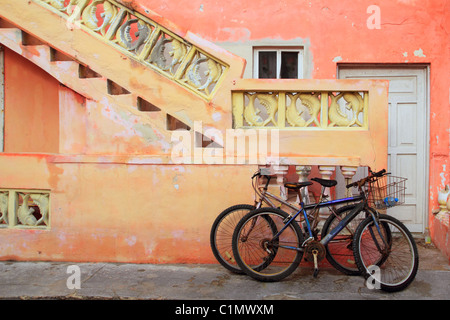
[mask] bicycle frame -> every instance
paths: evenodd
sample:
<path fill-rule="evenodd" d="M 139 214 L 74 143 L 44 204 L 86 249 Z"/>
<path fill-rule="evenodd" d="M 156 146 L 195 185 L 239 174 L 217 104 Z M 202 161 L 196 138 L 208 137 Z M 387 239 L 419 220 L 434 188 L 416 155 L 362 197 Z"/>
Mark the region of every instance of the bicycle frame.
<path fill-rule="evenodd" d="M 294 211 L 298 213 L 299 207 L 294 205 L 290 202 L 286 201 L 279 197 L 267 191 L 271 178 L 270 176 L 261 176 L 266 178 L 267 180 L 264 187 L 262 187 L 263 191 L 258 191 L 256 186 L 253 186 L 260 199 L 257 202 L 255 198 L 255 208 L 258 209 L 262 207 L 263 202 L 272 207 L 279 207 L 270 200 L 272 199 L 279 203 L 288 207 Z M 300 202 L 300 211 L 302 207 L 307 211 L 313 209 L 332 206 L 350 202 L 358 201 L 362 200 L 360 196 L 345 198 L 323 202 L 323 188 L 321 194 L 321 195 L 318 203 L 309 204 L 305 206 L 304 202 Z M 298 193 L 299 199 L 301 196 L 300 191 L 299 189 Z"/>
<path fill-rule="evenodd" d="M 300 209 L 288 202 L 272 194 L 267 191 L 271 177 L 269 176 L 263 175 L 267 180 L 262 192 L 258 191 L 254 185 L 255 190 L 260 197 L 259 203 L 255 199 L 255 205 L 257 209 L 261 207 L 263 202 L 267 203 L 270 207 L 277 207 L 269 200 L 271 198 L 287 206 L 297 212 L 293 215 L 290 215 L 290 218 L 285 223 L 283 227 L 271 240 L 276 240 L 291 223 L 292 223 L 301 213 L 306 223 L 306 227 L 309 237 L 303 242 L 302 247 L 310 240 L 314 238 L 312 230 L 317 226 L 317 219 L 313 220 L 315 225 L 312 228 L 309 221 L 307 211 L 313 210 L 317 214 L 318 209 L 353 202 L 359 202 L 346 217 L 341 220 L 338 225 L 331 230 L 324 238 L 320 240 L 320 243 L 325 246 L 343 229 L 364 209 L 369 209 L 369 211 L 372 216 L 378 232 L 382 238 L 383 242 L 385 242 L 379 226 L 373 213 L 367 205 L 367 199 L 365 194 L 360 187 L 360 195 L 327 201 L 322 201 L 325 187 L 322 187 L 322 190 L 319 202 L 311 204 L 305 205 L 303 201 L 300 202 Z M 297 248 L 289 246 L 279 246 L 287 249 L 300 250 L 304 250 L 301 248 Z M 298 191 L 299 198 L 301 195 L 299 189 Z M 303 225 L 299 226 L 304 229 Z"/>
<path fill-rule="evenodd" d="M 357 201 L 361 201 L 351 212 L 351 213 L 344 218 L 325 238 L 320 241 L 325 246 L 338 233 L 365 207 L 365 202 L 360 200 L 365 199 L 364 195 L 361 194 L 357 196 L 339 199 L 307 205 L 305 206 L 303 202 L 301 204 L 301 209 L 287 221 L 281 230 L 274 236 L 272 240 L 277 239 L 282 232 L 292 223 L 300 213 L 303 213 L 307 226 L 308 232 L 310 237 L 305 242 L 311 238 L 313 238 L 311 227 L 307 218 L 306 210 L 327 207 Z M 330 237 L 331 233 L 333 235 Z"/>
<path fill-rule="evenodd" d="M 283 205 L 287 206 L 296 213 L 292 217 L 289 222 L 296 219 L 300 213 L 303 213 L 302 218 L 306 220 L 307 227 L 310 238 L 312 237 L 312 229 L 315 229 L 317 225 L 315 214 L 321 208 L 328 207 L 328 208 L 333 206 L 347 203 L 361 201 L 365 197 L 361 194 L 357 196 L 350 197 L 327 201 L 323 201 L 325 187 L 322 187 L 321 195 L 318 202 L 316 203 L 305 205 L 303 201 L 300 202 L 300 208 L 287 201 L 284 200 L 274 195 L 267 191 L 272 176 L 265 175 L 261 175 L 258 177 L 264 177 L 267 179 L 263 187 L 257 187 L 261 184 L 257 181 L 257 186 L 253 185 L 255 193 L 259 195 L 259 201 L 255 201 L 256 210 L 262 207 L 263 202 L 272 207 L 278 207 L 270 200 L 272 199 Z M 308 218 L 312 218 L 314 225 L 312 228 Z M 314 214 L 308 215 L 306 211 L 310 211 L 312 210 Z M 301 197 L 300 189 L 297 196 Z M 302 224 L 300 227 L 304 229 Z M 258 190 L 260 188 L 263 190 Z"/>
<path fill-rule="evenodd" d="M 384 244 L 386 245 L 386 241 L 383 236 L 379 225 L 375 216 L 370 207 L 367 207 L 366 198 L 363 192 L 360 195 L 352 197 L 334 200 L 304 206 L 302 202 L 302 208 L 284 224 L 283 228 L 273 237 L 272 241 L 277 239 L 283 232 L 295 219 L 300 213 L 303 213 L 308 228 L 309 238 L 303 242 L 302 247 L 311 239 L 313 239 L 312 231 L 309 222 L 307 218 L 306 210 L 315 207 L 319 208 L 323 207 L 327 207 L 333 205 L 340 204 L 357 201 L 360 201 L 345 218 L 340 221 L 338 225 L 331 230 L 324 238 L 320 240 L 320 243 L 325 246 L 344 228 L 364 209 L 368 209 L 371 215 L 377 230 Z M 278 247 L 295 250 L 301 251 L 304 249 L 288 246 L 281 245 Z"/>
<path fill-rule="evenodd" d="M 367 206 L 363 200 L 362 202 L 358 203 L 355 207 L 345 218 L 341 220 L 339 224 L 328 233 L 320 242 L 322 245 L 326 245 L 352 220 Z"/>

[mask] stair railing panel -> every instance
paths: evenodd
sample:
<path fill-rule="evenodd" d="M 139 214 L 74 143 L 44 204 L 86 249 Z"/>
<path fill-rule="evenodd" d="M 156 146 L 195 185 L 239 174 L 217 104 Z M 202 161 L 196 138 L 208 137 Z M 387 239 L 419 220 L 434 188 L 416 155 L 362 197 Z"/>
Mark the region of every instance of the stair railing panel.
<path fill-rule="evenodd" d="M 128 8 L 113 0 L 32 0 L 38 4 L 52 11 L 67 20 L 67 27 L 72 28 L 81 28 L 125 54 L 142 63 L 163 75 L 185 87 L 207 100 L 211 99 L 226 75 L 229 65 L 169 30 L 141 14 Z"/>

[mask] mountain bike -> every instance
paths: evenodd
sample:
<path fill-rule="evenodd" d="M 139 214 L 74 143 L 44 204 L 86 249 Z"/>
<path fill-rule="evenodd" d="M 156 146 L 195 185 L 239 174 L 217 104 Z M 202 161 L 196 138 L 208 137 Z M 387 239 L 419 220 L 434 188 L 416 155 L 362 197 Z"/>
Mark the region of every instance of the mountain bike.
<path fill-rule="evenodd" d="M 232 247 L 232 237 L 236 226 L 240 219 L 250 212 L 265 205 L 269 207 L 287 210 L 292 213 L 298 212 L 301 204 L 287 201 L 269 192 L 268 188 L 272 174 L 268 168 L 261 168 L 252 177 L 252 186 L 255 192 L 255 201 L 254 205 L 244 204 L 235 205 L 226 209 L 218 215 L 212 226 L 210 234 L 210 242 L 213 253 L 218 262 L 227 269 L 235 273 L 244 273 L 238 265 L 234 257 Z M 359 221 L 366 217 L 366 213 L 359 219 L 355 219 L 336 235 L 325 247 L 325 254 L 330 264 L 343 273 L 350 275 L 360 275 L 361 273 L 354 260 L 352 247 L 353 243 L 353 236 Z M 360 197 L 354 197 L 326 203 L 331 213 L 323 225 L 320 235 L 325 235 L 346 216 L 350 213 L 354 206 L 351 202 L 359 201 Z M 308 217 L 297 215 L 302 232 L 307 233 L 307 224 L 311 225 L 311 233 L 318 234 L 318 213 L 325 205 L 313 204 L 303 205 Z M 312 179 L 322 186 L 322 191 L 318 202 L 322 202 L 326 199 L 325 188 L 330 188 L 336 185 L 336 181 L 317 178 Z M 312 182 L 295 182 L 293 183 L 285 183 L 285 187 L 297 192 L 298 200 L 303 199 L 300 189 L 312 184 Z M 337 206 L 347 204 L 341 207 Z"/>
<path fill-rule="evenodd" d="M 327 246 L 357 217 L 364 217 L 352 239 L 352 249 L 359 271 L 364 274 L 366 278 L 373 277 L 372 272 L 373 266 L 380 268 L 383 274 L 390 275 L 400 267 L 391 263 L 386 264 L 394 259 L 399 249 L 402 256 L 408 256 L 408 260 L 402 260 L 401 265 L 404 276 L 395 278 L 382 276 L 379 280 L 381 289 L 388 291 L 401 290 L 410 284 L 416 275 L 418 264 L 417 248 L 413 238 L 405 226 L 395 219 L 379 213 L 373 207 L 372 199 L 374 192 L 379 191 L 373 184 L 387 173 L 383 170 L 375 173 L 369 170 L 369 176 L 347 186 L 348 188 L 357 186 L 360 194 L 351 198 L 358 201 L 343 219 L 328 232 L 323 234 L 319 239 L 308 222 L 305 205 L 301 202 L 301 209 L 292 215 L 275 208 L 262 208 L 254 210 L 243 217 L 237 225 L 233 234 L 232 245 L 234 257 L 239 267 L 247 274 L 255 279 L 262 281 L 279 281 L 290 275 L 298 266 L 303 256 L 314 263 L 314 277 L 318 275 L 318 264 L 327 254 Z M 341 199 L 316 203 L 317 207 L 327 207 L 348 199 Z M 295 221 L 298 215 L 303 215 L 305 219 L 307 232 L 303 232 L 300 225 Z M 262 268 L 253 268 L 262 265 L 262 261 L 271 261 Z M 406 244 L 406 248 L 396 246 L 398 242 Z M 371 254 L 378 251 L 377 255 Z"/>

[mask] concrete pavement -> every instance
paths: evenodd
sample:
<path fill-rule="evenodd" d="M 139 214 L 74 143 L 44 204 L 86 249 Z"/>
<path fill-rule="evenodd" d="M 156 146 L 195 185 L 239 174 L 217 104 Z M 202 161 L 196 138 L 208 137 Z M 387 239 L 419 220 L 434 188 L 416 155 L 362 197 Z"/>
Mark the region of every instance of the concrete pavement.
<path fill-rule="evenodd" d="M 395 293 L 387 293 L 367 288 L 362 277 L 354 277 L 346 276 L 333 269 L 321 269 L 318 278 L 313 278 L 311 267 L 300 267 L 296 272 L 281 282 L 271 283 L 262 283 L 245 276 L 231 273 L 219 265 L 167 265 L 57 262 L 16 262 L 8 261 L 0 262 L 0 299 L 120 299 L 205 300 L 314 300 L 324 299 L 337 300 L 345 299 L 364 300 L 374 299 L 381 300 L 445 300 L 450 299 L 450 267 L 446 258 L 434 247 L 419 245 L 420 269 L 414 281 L 406 290 Z"/>

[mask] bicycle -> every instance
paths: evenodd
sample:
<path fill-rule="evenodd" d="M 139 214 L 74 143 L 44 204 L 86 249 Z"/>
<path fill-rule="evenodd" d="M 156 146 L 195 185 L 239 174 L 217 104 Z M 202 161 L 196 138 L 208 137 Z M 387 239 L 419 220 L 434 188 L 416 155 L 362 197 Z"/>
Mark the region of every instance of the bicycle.
<path fill-rule="evenodd" d="M 271 177 L 271 172 L 266 168 L 262 168 L 255 173 L 252 177 L 252 186 L 255 192 L 255 201 L 254 205 L 242 204 L 231 206 L 220 213 L 215 220 L 212 226 L 210 234 L 210 242 L 213 253 L 218 262 L 227 269 L 235 273 L 244 273 L 235 261 L 232 249 L 232 238 L 235 227 L 242 217 L 253 210 L 261 208 L 264 203 L 273 208 L 279 208 L 283 205 L 294 213 L 299 210 L 299 206 L 284 200 L 268 192 L 268 187 Z M 338 270 L 348 275 L 360 275 L 360 271 L 355 262 L 353 257 L 352 242 L 354 232 L 358 224 L 350 224 L 334 238 L 334 240 L 325 246 L 327 260 Z M 332 214 L 326 220 L 322 229 L 321 235 L 327 234 L 329 230 L 347 215 L 354 207 L 354 205 L 348 205 L 335 209 L 334 206 L 351 202 L 358 201 L 359 197 L 355 198 L 347 198 L 340 201 L 333 201 L 333 204 L 328 203 Z M 323 207 L 316 204 L 304 205 L 305 210 L 309 212 L 307 220 L 311 224 L 315 234 L 317 234 L 318 215 L 319 209 Z M 311 179 L 322 185 L 322 190 L 319 203 L 326 197 L 324 193 L 325 188 L 330 188 L 336 185 L 336 181 L 316 178 Z M 302 199 L 301 192 L 301 188 L 313 184 L 309 182 L 300 183 L 285 183 L 286 188 L 296 190 L 299 198 Z M 303 226 L 303 233 L 307 229 L 304 217 L 300 216 L 299 223 Z M 259 182 L 262 178 L 266 179 L 265 185 Z"/>
<path fill-rule="evenodd" d="M 307 218 L 306 207 L 302 201 L 300 209 L 293 216 L 277 208 L 260 208 L 249 213 L 240 220 L 235 229 L 232 241 L 233 254 L 238 265 L 245 273 L 255 279 L 262 281 L 279 281 L 290 275 L 299 265 L 304 254 L 308 260 L 314 263 L 314 277 L 319 273 L 318 264 L 327 254 L 327 245 L 348 226 L 351 221 L 362 213 L 365 218 L 358 227 L 352 239 L 352 249 L 358 269 L 367 278 L 372 276 L 370 266 L 374 265 L 385 270 L 395 267 L 385 263 L 390 260 L 392 252 L 399 236 L 409 245 L 410 250 L 401 252 L 405 254 L 410 253 L 410 263 L 407 267 L 406 276 L 391 284 L 389 278 L 383 276 L 380 280 L 380 288 L 387 291 L 394 291 L 403 289 L 411 283 L 417 271 L 418 263 L 417 247 L 410 233 L 398 220 L 378 213 L 370 204 L 369 200 L 374 190 L 372 183 L 386 174 L 384 169 L 375 173 L 369 170 L 369 176 L 347 186 L 347 188 L 357 186 L 360 194 L 350 198 L 359 201 L 337 225 L 319 239 L 312 231 Z M 299 225 L 295 220 L 301 213 L 305 218 L 308 239 L 304 240 L 304 234 Z M 316 207 L 326 207 L 349 200 L 349 198 L 316 203 Z M 371 252 L 365 248 L 377 249 L 379 254 L 375 256 L 364 253 Z M 271 262 L 265 264 L 264 269 L 252 267 L 262 265 L 262 261 Z M 389 227 L 394 222 L 399 234 Z M 364 189 L 367 183 L 370 188 Z"/>

